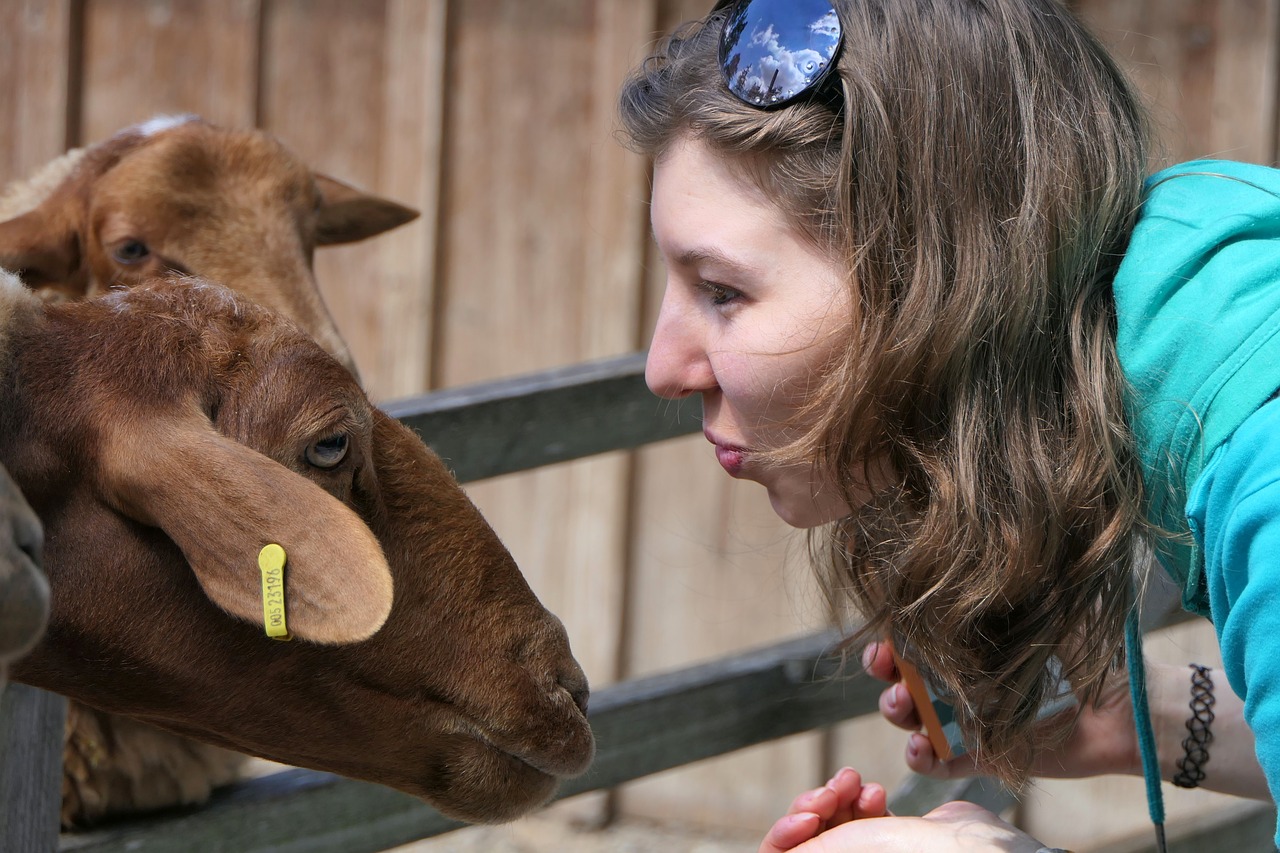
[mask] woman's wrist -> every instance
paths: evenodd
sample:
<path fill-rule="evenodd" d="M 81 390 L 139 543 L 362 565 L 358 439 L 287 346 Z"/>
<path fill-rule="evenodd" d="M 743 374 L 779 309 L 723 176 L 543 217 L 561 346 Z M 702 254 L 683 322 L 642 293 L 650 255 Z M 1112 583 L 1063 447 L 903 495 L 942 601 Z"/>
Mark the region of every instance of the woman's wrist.
<path fill-rule="evenodd" d="M 1178 771 L 1177 762 L 1183 755 L 1182 742 L 1186 734 L 1186 723 L 1188 712 L 1189 686 L 1188 671 L 1185 666 L 1148 663 L 1146 680 L 1153 727 L 1157 749 L 1157 754 L 1162 780 L 1171 781 Z M 1142 775 L 1140 762 L 1133 771 L 1133 775 Z"/>

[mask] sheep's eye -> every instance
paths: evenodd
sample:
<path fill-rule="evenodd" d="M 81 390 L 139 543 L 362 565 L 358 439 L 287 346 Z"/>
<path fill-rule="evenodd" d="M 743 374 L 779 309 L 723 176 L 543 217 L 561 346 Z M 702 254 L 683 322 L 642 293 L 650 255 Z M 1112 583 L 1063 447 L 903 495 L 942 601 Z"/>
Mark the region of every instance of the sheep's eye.
<path fill-rule="evenodd" d="M 145 243 L 137 240 L 126 240 L 115 247 L 112 254 L 116 261 L 123 264 L 136 264 L 146 259 L 150 254 L 149 249 Z"/>
<path fill-rule="evenodd" d="M 323 469 L 332 469 L 342 462 L 348 451 L 348 438 L 346 434 L 337 433 L 312 443 L 306 450 L 306 459 L 313 466 Z"/>

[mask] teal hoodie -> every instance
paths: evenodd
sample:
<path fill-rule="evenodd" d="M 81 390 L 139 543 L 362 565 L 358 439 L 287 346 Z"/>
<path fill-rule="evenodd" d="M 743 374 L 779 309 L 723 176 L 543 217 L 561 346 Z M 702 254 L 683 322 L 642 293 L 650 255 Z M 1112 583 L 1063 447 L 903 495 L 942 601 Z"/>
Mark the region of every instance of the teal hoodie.
<path fill-rule="evenodd" d="M 1205 160 L 1178 165 L 1150 177 L 1142 211 L 1114 283 L 1120 361 L 1132 391 L 1129 414 L 1143 467 L 1151 521 L 1180 537 L 1162 546 L 1159 560 L 1182 588 L 1184 608 L 1213 619 L 1222 647 L 1229 681 L 1246 703 L 1246 714 L 1258 742 L 1258 751 L 1274 795 L 1280 782 L 1280 742 L 1280 730 L 1253 724 L 1280 718 L 1280 621 L 1261 636 L 1242 619 L 1231 622 L 1231 610 L 1248 587 L 1280 590 L 1280 552 L 1263 553 L 1231 537 L 1254 536 L 1257 530 L 1231 524 L 1243 484 L 1233 472 L 1229 482 L 1217 482 L 1227 472 L 1247 471 L 1250 490 L 1258 488 L 1260 467 L 1280 472 L 1280 434 L 1256 428 L 1231 441 L 1239 429 L 1280 389 L 1280 171 L 1251 164 Z M 1251 466 L 1218 464 L 1227 455 L 1257 457 Z M 1145 707 L 1145 696 L 1135 695 L 1135 708 Z M 1273 517 L 1280 521 L 1279 496 Z M 1257 714 L 1268 704 L 1273 713 Z"/>
<path fill-rule="evenodd" d="M 1151 519 L 1169 531 L 1187 533 L 1186 499 L 1210 455 L 1280 387 L 1280 171 L 1250 164 L 1209 160 L 1184 163 L 1150 177 L 1147 199 L 1114 283 L 1120 361 L 1133 391 L 1130 415 L 1144 467 Z M 1167 570 L 1182 585 L 1186 609 L 1210 616 L 1199 548 L 1186 540 L 1169 546 L 1160 556 Z"/>

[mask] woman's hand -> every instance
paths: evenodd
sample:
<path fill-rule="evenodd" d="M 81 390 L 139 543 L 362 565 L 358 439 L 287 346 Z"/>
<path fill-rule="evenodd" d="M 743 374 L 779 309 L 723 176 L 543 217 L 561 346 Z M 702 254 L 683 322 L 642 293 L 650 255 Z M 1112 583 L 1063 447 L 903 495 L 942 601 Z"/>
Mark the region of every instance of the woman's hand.
<path fill-rule="evenodd" d="M 1079 778 L 1112 773 L 1140 774 L 1141 765 L 1127 681 L 1122 673 L 1117 675 L 1104 691 L 1102 702 L 1096 708 L 1087 702 L 1081 709 L 1066 742 L 1051 752 L 1041 750 L 1032 766 L 1031 775 L 1046 778 Z M 901 682 L 888 644 L 872 643 L 863 651 L 863 668 L 874 678 L 892 683 L 881 694 L 879 704 L 880 713 L 893 725 L 911 732 L 906 749 L 906 763 L 915 772 L 943 779 L 983 774 L 971 753 L 945 761 L 939 761 L 928 739 L 921 731 L 922 724 L 911 695 Z"/>
<path fill-rule="evenodd" d="M 887 797 L 883 786 L 873 783 L 864 785 L 858 772 L 846 767 L 841 770 L 823 787 L 799 795 L 792 803 L 786 815 L 775 823 L 760 846 L 759 853 L 782 853 L 816 837 L 832 827 L 858 819 L 880 817 L 887 815 Z"/>
<path fill-rule="evenodd" d="M 1118 673 L 1105 689 L 1097 708 L 1086 703 L 1080 710 L 1069 736 L 1056 750 L 1042 750 L 1032 764 L 1031 775 L 1043 778 L 1080 778 L 1111 773 L 1141 775 L 1142 767 L 1127 679 Z M 1206 766 L 1207 776 L 1199 785 L 1209 790 L 1267 801 L 1271 796 L 1256 755 L 1253 734 L 1244 720 L 1242 700 L 1232 691 L 1221 671 L 1214 672 L 1215 691 L 1213 763 Z M 880 713 L 894 725 L 909 731 L 905 762 L 915 772 L 943 779 L 974 775 L 984 772 L 970 753 L 944 762 L 938 759 L 927 737 L 920 732 L 921 722 L 909 692 L 900 682 L 889 647 L 875 642 L 864 649 L 863 668 L 875 678 L 893 683 L 880 695 Z M 1170 781 L 1177 771 L 1177 762 L 1184 754 L 1190 682 L 1188 667 L 1147 662 L 1146 683 L 1162 778 Z"/>
<path fill-rule="evenodd" d="M 793 847 L 769 846 L 778 828 L 777 823 L 760 849 L 761 853 L 773 853 L 778 850 L 789 850 L 800 853 L 937 853 L 952 851 L 967 853 L 1034 853 L 1042 847 L 1041 843 L 1006 823 L 987 810 L 968 802 L 950 802 L 921 817 L 871 817 L 839 824 Z"/>

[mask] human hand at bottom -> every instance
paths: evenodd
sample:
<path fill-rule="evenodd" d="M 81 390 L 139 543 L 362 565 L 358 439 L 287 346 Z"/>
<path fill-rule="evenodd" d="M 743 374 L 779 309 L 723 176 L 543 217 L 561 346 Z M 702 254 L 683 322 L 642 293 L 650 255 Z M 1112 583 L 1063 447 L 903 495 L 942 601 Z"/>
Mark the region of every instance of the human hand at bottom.
<path fill-rule="evenodd" d="M 786 815 L 775 823 L 760 846 L 759 853 L 782 853 L 820 835 L 828 829 L 857 819 L 883 817 L 887 815 L 887 796 L 883 787 L 877 783 L 863 784 L 860 773 L 845 766 L 825 786 L 799 795 L 792 803 Z"/>
<path fill-rule="evenodd" d="M 838 824 L 790 847 L 776 845 L 779 828 L 789 818 L 784 818 L 775 825 L 760 848 L 760 853 L 788 850 L 798 853 L 859 853 L 864 850 L 879 853 L 948 853 L 953 850 L 968 853 L 1036 853 L 1043 848 L 1039 842 L 1008 824 L 986 809 L 971 803 L 956 801 L 942 805 L 922 817 L 869 817 Z"/>

